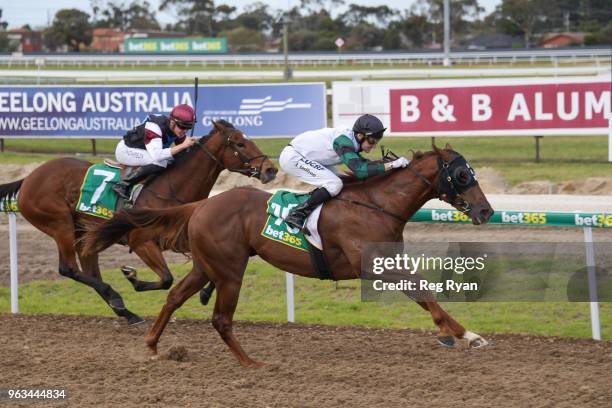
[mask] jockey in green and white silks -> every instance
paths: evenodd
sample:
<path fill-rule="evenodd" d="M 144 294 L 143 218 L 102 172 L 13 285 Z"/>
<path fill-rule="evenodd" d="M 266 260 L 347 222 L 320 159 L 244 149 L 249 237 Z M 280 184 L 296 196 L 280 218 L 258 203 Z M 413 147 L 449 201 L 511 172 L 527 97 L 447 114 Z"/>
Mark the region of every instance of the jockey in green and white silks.
<path fill-rule="evenodd" d="M 339 177 L 335 166 L 343 163 L 360 179 L 365 179 L 385 172 L 395 168 L 405 167 L 410 163 L 404 156 L 390 163 L 374 162 L 364 158 L 359 154 L 363 151 L 370 152 L 383 136 L 386 129 L 377 117 L 367 114 L 358 118 L 352 129 L 346 128 L 325 128 L 305 132 L 295 137 L 281 153 L 279 160 L 281 168 L 287 173 L 307 183 L 319 187 L 312 191 L 308 200 L 302 204 L 294 208 L 285 220 L 288 225 L 299 229 L 303 228 L 306 218 L 318 205 L 339 194 L 343 186 L 342 181 Z"/>

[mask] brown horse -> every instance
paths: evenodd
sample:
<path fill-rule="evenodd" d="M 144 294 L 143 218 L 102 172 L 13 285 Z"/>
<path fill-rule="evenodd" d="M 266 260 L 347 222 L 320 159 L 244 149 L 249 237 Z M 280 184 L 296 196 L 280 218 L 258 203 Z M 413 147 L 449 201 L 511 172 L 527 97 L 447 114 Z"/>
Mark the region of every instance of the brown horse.
<path fill-rule="evenodd" d="M 85 215 L 75 210 L 81 185 L 87 169 L 92 163 L 72 158 L 50 160 L 39 167 L 22 180 L 0 186 L 0 200 L 8 200 L 18 192 L 18 204 L 21 214 L 33 225 L 56 241 L 59 253 L 59 273 L 91 287 L 105 300 L 117 315 L 125 317 L 130 325 L 144 321 L 126 308 L 120 295 L 101 278 L 97 253 L 84 254 L 78 243 L 80 223 L 100 223 L 101 219 Z M 220 173 L 224 169 L 259 178 L 263 184 L 275 178 L 277 170 L 273 163 L 265 156 L 253 142 L 227 123 L 216 122 L 209 136 L 201 138 L 195 145 L 177 156 L 174 164 L 151 182 L 143 189 L 136 203 L 136 207 L 163 208 L 200 200 L 208 196 Z M 140 291 L 171 288 L 173 277 L 162 255 L 162 250 L 156 237 L 135 230 L 129 237 L 128 245 L 161 279 L 157 282 L 138 281 L 135 270 L 122 269 L 136 291 Z M 82 270 L 78 270 L 77 254 Z"/>
<path fill-rule="evenodd" d="M 191 246 L 194 269 L 169 292 L 167 301 L 145 339 L 147 346 L 155 354 L 159 339 L 173 312 L 211 280 L 218 291 L 212 320 L 212 324 L 241 363 L 246 366 L 258 363 L 250 358 L 241 347 L 232 331 L 232 319 L 237 304 L 244 272 L 250 257 L 256 254 L 279 269 L 314 279 L 317 275 L 306 252 L 292 248 L 261 236 L 261 231 L 267 220 L 266 207 L 271 194 L 252 188 L 237 188 L 208 199 L 171 209 L 147 211 L 129 210 L 84 234 L 85 251 L 96 252 L 110 245 L 127 231 L 142 227 L 164 237 L 166 245 L 185 250 Z M 433 152 L 415 154 L 410 166 L 360 182 L 347 183 L 341 194 L 324 205 L 319 222 L 319 230 L 334 279 L 352 279 L 361 277 L 361 254 L 367 242 L 401 242 L 405 225 L 412 215 L 430 199 L 438 197 L 470 216 L 474 224 L 486 223 L 494 212 L 475 179 L 473 172 L 463 157 L 447 146 L 443 151 L 435 147 Z M 439 329 L 439 339 L 444 345 L 453 346 L 457 337 L 467 339 L 470 346 L 477 347 L 487 344 L 483 338 L 466 330 L 458 323 L 431 297 L 428 301 L 419 301 L 420 306 L 431 313 L 433 320 Z"/>

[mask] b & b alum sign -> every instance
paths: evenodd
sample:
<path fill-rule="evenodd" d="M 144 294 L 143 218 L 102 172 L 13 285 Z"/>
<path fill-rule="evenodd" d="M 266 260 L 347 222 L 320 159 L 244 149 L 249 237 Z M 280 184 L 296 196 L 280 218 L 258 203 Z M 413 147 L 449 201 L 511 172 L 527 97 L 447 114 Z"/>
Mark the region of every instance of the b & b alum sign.
<path fill-rule="evenodd" d="M 333 82 L 333 114 L 335 126 L 350 126 L 360 114 L 369 113 L 379 116 L 389 128 L 389 135 L 422 136 L 484 136 L 609 135 L 609 161 L 612 161 L 612 134 L 611 79 L 610 74 L 601 76 L 550 78 L 525 78 L 395 81 Z"/>

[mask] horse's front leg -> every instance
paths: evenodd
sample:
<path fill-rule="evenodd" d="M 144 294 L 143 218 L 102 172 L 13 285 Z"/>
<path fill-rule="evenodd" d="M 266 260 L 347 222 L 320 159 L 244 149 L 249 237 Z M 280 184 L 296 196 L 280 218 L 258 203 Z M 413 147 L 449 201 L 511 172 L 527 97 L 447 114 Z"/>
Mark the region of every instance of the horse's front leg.
<path fill-rule="evenodd" d="M 217 281 L 217 296 L 213 314 L 212 323 L 214 327 L 227 345 L 243 367 L 259 367 L 264 365 L 265 363 L 250 358 L 241 346 L 233 332 L 233 317 L 238 301 L 241 285 L 241 281 L 227 279 L 222 281 Z"/>
<path fill-rule="evenodd" d="M 455 338 L 467 340 L 469 348 L 479 348 L 487 345 L 489 343 L 478 334 L 468 331 L 445 311 L 442 308 L 434 299 L 429 301 L 416 301 L 420 306 L 431 313 L 433 321 L 439 327 L 438 342 L 447 347 L 453 347 L 455 344 Z"/>
<path fill-rule="evenodd" d="M 162 254 L 162 250 L 156 242 L 152 241 L 147 241 L 132 247 L 134 253 L 138 255 L 146 265 L 150 268 L 160 277 L 160 281 L 154 282 L 141 281 L 137 277 L 137 273 L 136 269 L 124 265 L 121 269 L 136 291 L 144 291 L 165 289 L 169 289 L 172 285 L 174 279 Z"/>
<path fill-rule="evenodd" d="M 208 278 L 206 274 L 194 267 L 169 293 L 166 302 L 157 318 L 145 338 L 145 342 L 152 354 L 157 354 L 157 346 L 160 337 L 174 311 L 180 307 L 186 300 L 202 288 L 208 282 Z"/>

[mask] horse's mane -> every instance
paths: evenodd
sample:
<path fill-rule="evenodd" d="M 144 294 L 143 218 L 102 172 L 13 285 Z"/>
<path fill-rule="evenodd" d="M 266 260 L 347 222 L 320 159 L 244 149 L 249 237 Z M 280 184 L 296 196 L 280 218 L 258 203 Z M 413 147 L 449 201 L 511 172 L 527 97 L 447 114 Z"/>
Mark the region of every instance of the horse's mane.
<path fill-rule="evenodd" d="M 352 185 L 367 185 L 380 182 L 379 181 L 388 177 L 394 172 L 389 171 L 366 179 L 361 179 L 357 178 L 354 174 L 345 174 L 340 176 L 341 180 L 342 180 L 345 187 Z M 413 155 L 411 163 L 417 162 L 430 156 L 435 155 L 435 152 L 429 151 L 424 153 L 420 151 L 411 151 Z"/>
<path fill-rule="evenodd" d="M 178 153 L 174 158 L 174 159 L 168 167 L 167 170 L 169 170 L 175 167 L 179 166 L 183 163 L 189 160 L 190 157 L 194 155 L 197 150 L 200 150 L 195 145 L 191 147 Z M 206 144 L 210 139 L 210 135 L 205 135 L 198 139 L 197 143 L 202 144 Z"/>
<path fill-rule="evenodd" d="M 193 147 L 182 151 L 177 154 L 174 159 L 172 163 L 168 169 L 175 167 L 188 160 L 188 158 L 192 156 L 197 149 Z M 205 145 L 212 137 L 212 136 L 219 131 L 213 126 L 213 127 L 208 134 L 203 136 L 198 139 L 198 143 L 201 145 Z M 236 129 L 233 124 L 222 119 L 216 122 L 221 124 L 227 128 L 232 129 Z"/>

